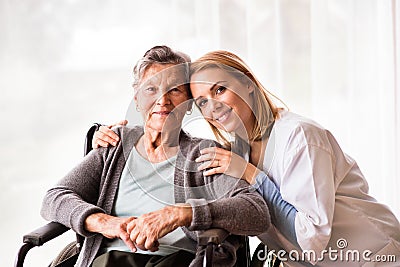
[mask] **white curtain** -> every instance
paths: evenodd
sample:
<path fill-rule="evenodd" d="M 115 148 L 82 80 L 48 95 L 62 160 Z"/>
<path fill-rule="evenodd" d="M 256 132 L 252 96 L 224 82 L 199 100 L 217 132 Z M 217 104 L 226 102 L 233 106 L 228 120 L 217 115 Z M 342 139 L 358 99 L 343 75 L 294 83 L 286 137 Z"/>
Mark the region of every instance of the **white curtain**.
<path fill-rule="evenodd" d="M 131 82 L 131 69 L 136 60 L 150 47 L 157 44 L 165 44 L 188 53 L 194 59 L 211 50 L 224 49 L 234 52 L 245 60 L 264 84 L 280 97 L 291 110 L 314 119 L 327 128 L 336 136 L 344 151 L 357 160 L 369 183 L 371 194 L 386 204 L 400 217 L 400 200 L 398 192 L 400 188 L 400 69 L 400 2 L 395 0 L 215 0 L 85 1 L 67 0 L 54 2 L 45 0 L 29 1 L 14 1 L 0 0 L 0 122 L 2 126 L 0 133 L 0 184 L 2 191 L 0 198 L 2 217 L 0 227 L 7 230 L 3 235 L 5 241 L 0 247 L 1 255 L 7 255 L 5 265 L 11 265 L 22 235 L 44 223 L 38 215 L 44 192 L 80 160 L 82 152 L 82 138 L 88 126 L 94 121 L 110 123 L 123 119 L 132 97 Z M 49 256 L 33 252 L 32 266 L 41 266 L 64 244 L 50 246 Z"/>
<path fill-rule="evenodd" d="M 311 1 L 311 98 L 312 116 L 331 129 L 341 142 L 345 150 L 358 161 L 370 185 L 370 192 L 381 201 L 389 205 L 396 214 L 400 215 L 400 199 L 397 191 L 400 187 L 399 179 L 400 147 L 399 117 L 400 113 L 399 91 L 397 83 L 398 74 L 397 65 L 398 41 L 399 15 L 396 1 L 355 0 L 351 1 Z"/>
<path fill-rule="evenodd" d="M 398 64 L 399 60 L 400 16 L 400 2 L 395 0 L 331 0 L 327 1 L 311 0 L 275 0 L 243 1 L 222 0 L 210 1 L 202 7 L 195 5 L 196 30 L 195 40 L 207 40 L 214 43 L 203 43 L 202 50 L 221 48 L 234 51 L 245 59 L 268 88 L 279 96 L 290 110 L 312 118 L 327 128 L 336 136 L 344 151 L 357 160 L 369 183 L 371 194 L 380 201 L 388 204 L 396 215 L 400 217 L 400 198 L 397 192 L 400 187 L 400 101 Z M 203 28 L 207 23 L 213 25 L 208 31 Z"/>

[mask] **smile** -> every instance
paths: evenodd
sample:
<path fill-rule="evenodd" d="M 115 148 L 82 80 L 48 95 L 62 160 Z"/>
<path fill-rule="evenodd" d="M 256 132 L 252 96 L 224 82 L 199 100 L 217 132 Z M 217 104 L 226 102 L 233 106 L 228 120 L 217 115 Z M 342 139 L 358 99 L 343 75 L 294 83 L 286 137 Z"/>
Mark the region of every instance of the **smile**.
<path fill-rule="evenodd" d="M 228 110 L 222 114 L 217 118 L 215 120 L 220 123 L 222 123 L 227 120 L 229 116 L 231 113 L 232 109 L 230 109 Z"/>
<path fill-rule="evenodd" d="M 161 116 L 167 116 L 171 113 L 173 112 L 169 111 L 157 111 L 159 112 L 155 112 L 151 113 L 153 114 Z"/>

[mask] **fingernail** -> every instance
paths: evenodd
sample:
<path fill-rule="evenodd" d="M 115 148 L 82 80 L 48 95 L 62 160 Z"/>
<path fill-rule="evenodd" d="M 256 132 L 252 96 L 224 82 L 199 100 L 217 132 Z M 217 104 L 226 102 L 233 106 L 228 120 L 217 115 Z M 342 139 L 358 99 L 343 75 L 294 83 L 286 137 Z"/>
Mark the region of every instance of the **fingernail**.
<path fill-rule="evenodd" d="M 112 143 L 114 147 L 115 146 L 117 145 L 117 142 L 114 142 Z"/>

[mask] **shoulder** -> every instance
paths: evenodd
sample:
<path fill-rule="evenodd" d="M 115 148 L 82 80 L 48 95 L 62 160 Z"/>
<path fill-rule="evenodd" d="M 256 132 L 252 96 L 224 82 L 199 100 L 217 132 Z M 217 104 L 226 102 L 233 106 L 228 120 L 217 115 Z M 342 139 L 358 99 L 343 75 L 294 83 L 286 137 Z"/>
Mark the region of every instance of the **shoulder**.
<path fill-rule="evenodd" d="M 207 139 L 196 137 L 191 136 L 190 134 L 182 130 L 180 134 L 179 141 L 180 145 L 182 145 L 189 148 L 189 147 L 192 148 L 196 147 L 201 149 L 212 146 L 218 147 L 222 147 L 217 141 L 209 139 Z"/>
<path fill-rule="evenodd" d="M 111 129 L 120 137 L 120 142 L 115 146 L 109 146 L 105 148 L 101 147 L 97 149 L 94 149 L 95 153 L 101 154 L 104 158 L 105 162 L 106 161 L 110 160 L 116 157 L 124 156 L 125 159 L 128 158 L 130 152 L 139 139 L 143 134 L 143 126 L 134 126 L 130 127 L 124 126 L 116 126 Z"/>
<path fill-rule="evenodd" d="M 190 134 L 182 130 L 180 134 L 179 140 L 180 152 L 187 158 L 194 159 L 192 158 L 196 158 L 201 155 L 200 154 L 200 150 L 201 150 L 208 147 L 222 147 L 219 143 L 214 140 L 209 139 L 205 139 L 191 136 Z"/>
<path fill-rule="evenodd" d="M 133 125 L 135 126 L 129 126 L 131 127 L 125 126 L 116 126 L 111 129 L 118 134 L 126 136 L 137 135 L 142 135 L 144 130 L 143 131 L 143 127 L 138 125 Z"/>
<path fill-rule="evenodd" d="M 331 149 L 331 145 L 329 140 L 330 132 L 318 123 L 310 119 L 288 111 L 284 111 L 280 113 L 280 117 L 275 121 L 274 132 L 276 140 L 281 140 L 285 144 L 286 150 L 298 149 L 298 148 L 306 146 L 315 146 L 325 150 L 330 151 Z"/>
<path fill-rule="evenodd" d="M 128 144 L 132 143 L 133 146 L 143 134 L 144 132 L 143 127 L 138 125 L 133 125 L 135 126 L 117 126 L 112 128 L 113 131 L 119 135 L 124 144 Z"/>

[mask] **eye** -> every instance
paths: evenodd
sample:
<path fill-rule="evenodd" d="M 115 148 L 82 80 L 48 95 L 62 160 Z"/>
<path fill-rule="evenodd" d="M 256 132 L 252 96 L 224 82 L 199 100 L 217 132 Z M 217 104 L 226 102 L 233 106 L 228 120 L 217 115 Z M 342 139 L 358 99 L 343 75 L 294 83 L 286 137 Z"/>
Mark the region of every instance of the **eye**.
<path fill-rule="evenodd" d="M 145 91 L 148 93 L 152 93 L 156 92 L 156 88 L 154 87 L 149 87 L 145 88 Z"/>
<path fill-rule="evenodd" d="M 176 86 L 175 88 L 171 88 L 168 92 L 171 94 L 175 94 L 173 95 L 178 94 L 181 92 Z"/>
<path fill-rule="evenodd" d="M 215 91 L 216 95 L 217 94 L 223 93 L 226 89 L 227 88 L 223 86 L 219 86 Z"/>
<path fill-rule="evenodd" d="M 196 101 L 196 105 L 200 108 L 203 108 L 206 104 L 208 101 L 207 99 L 200 99 Z"/>

